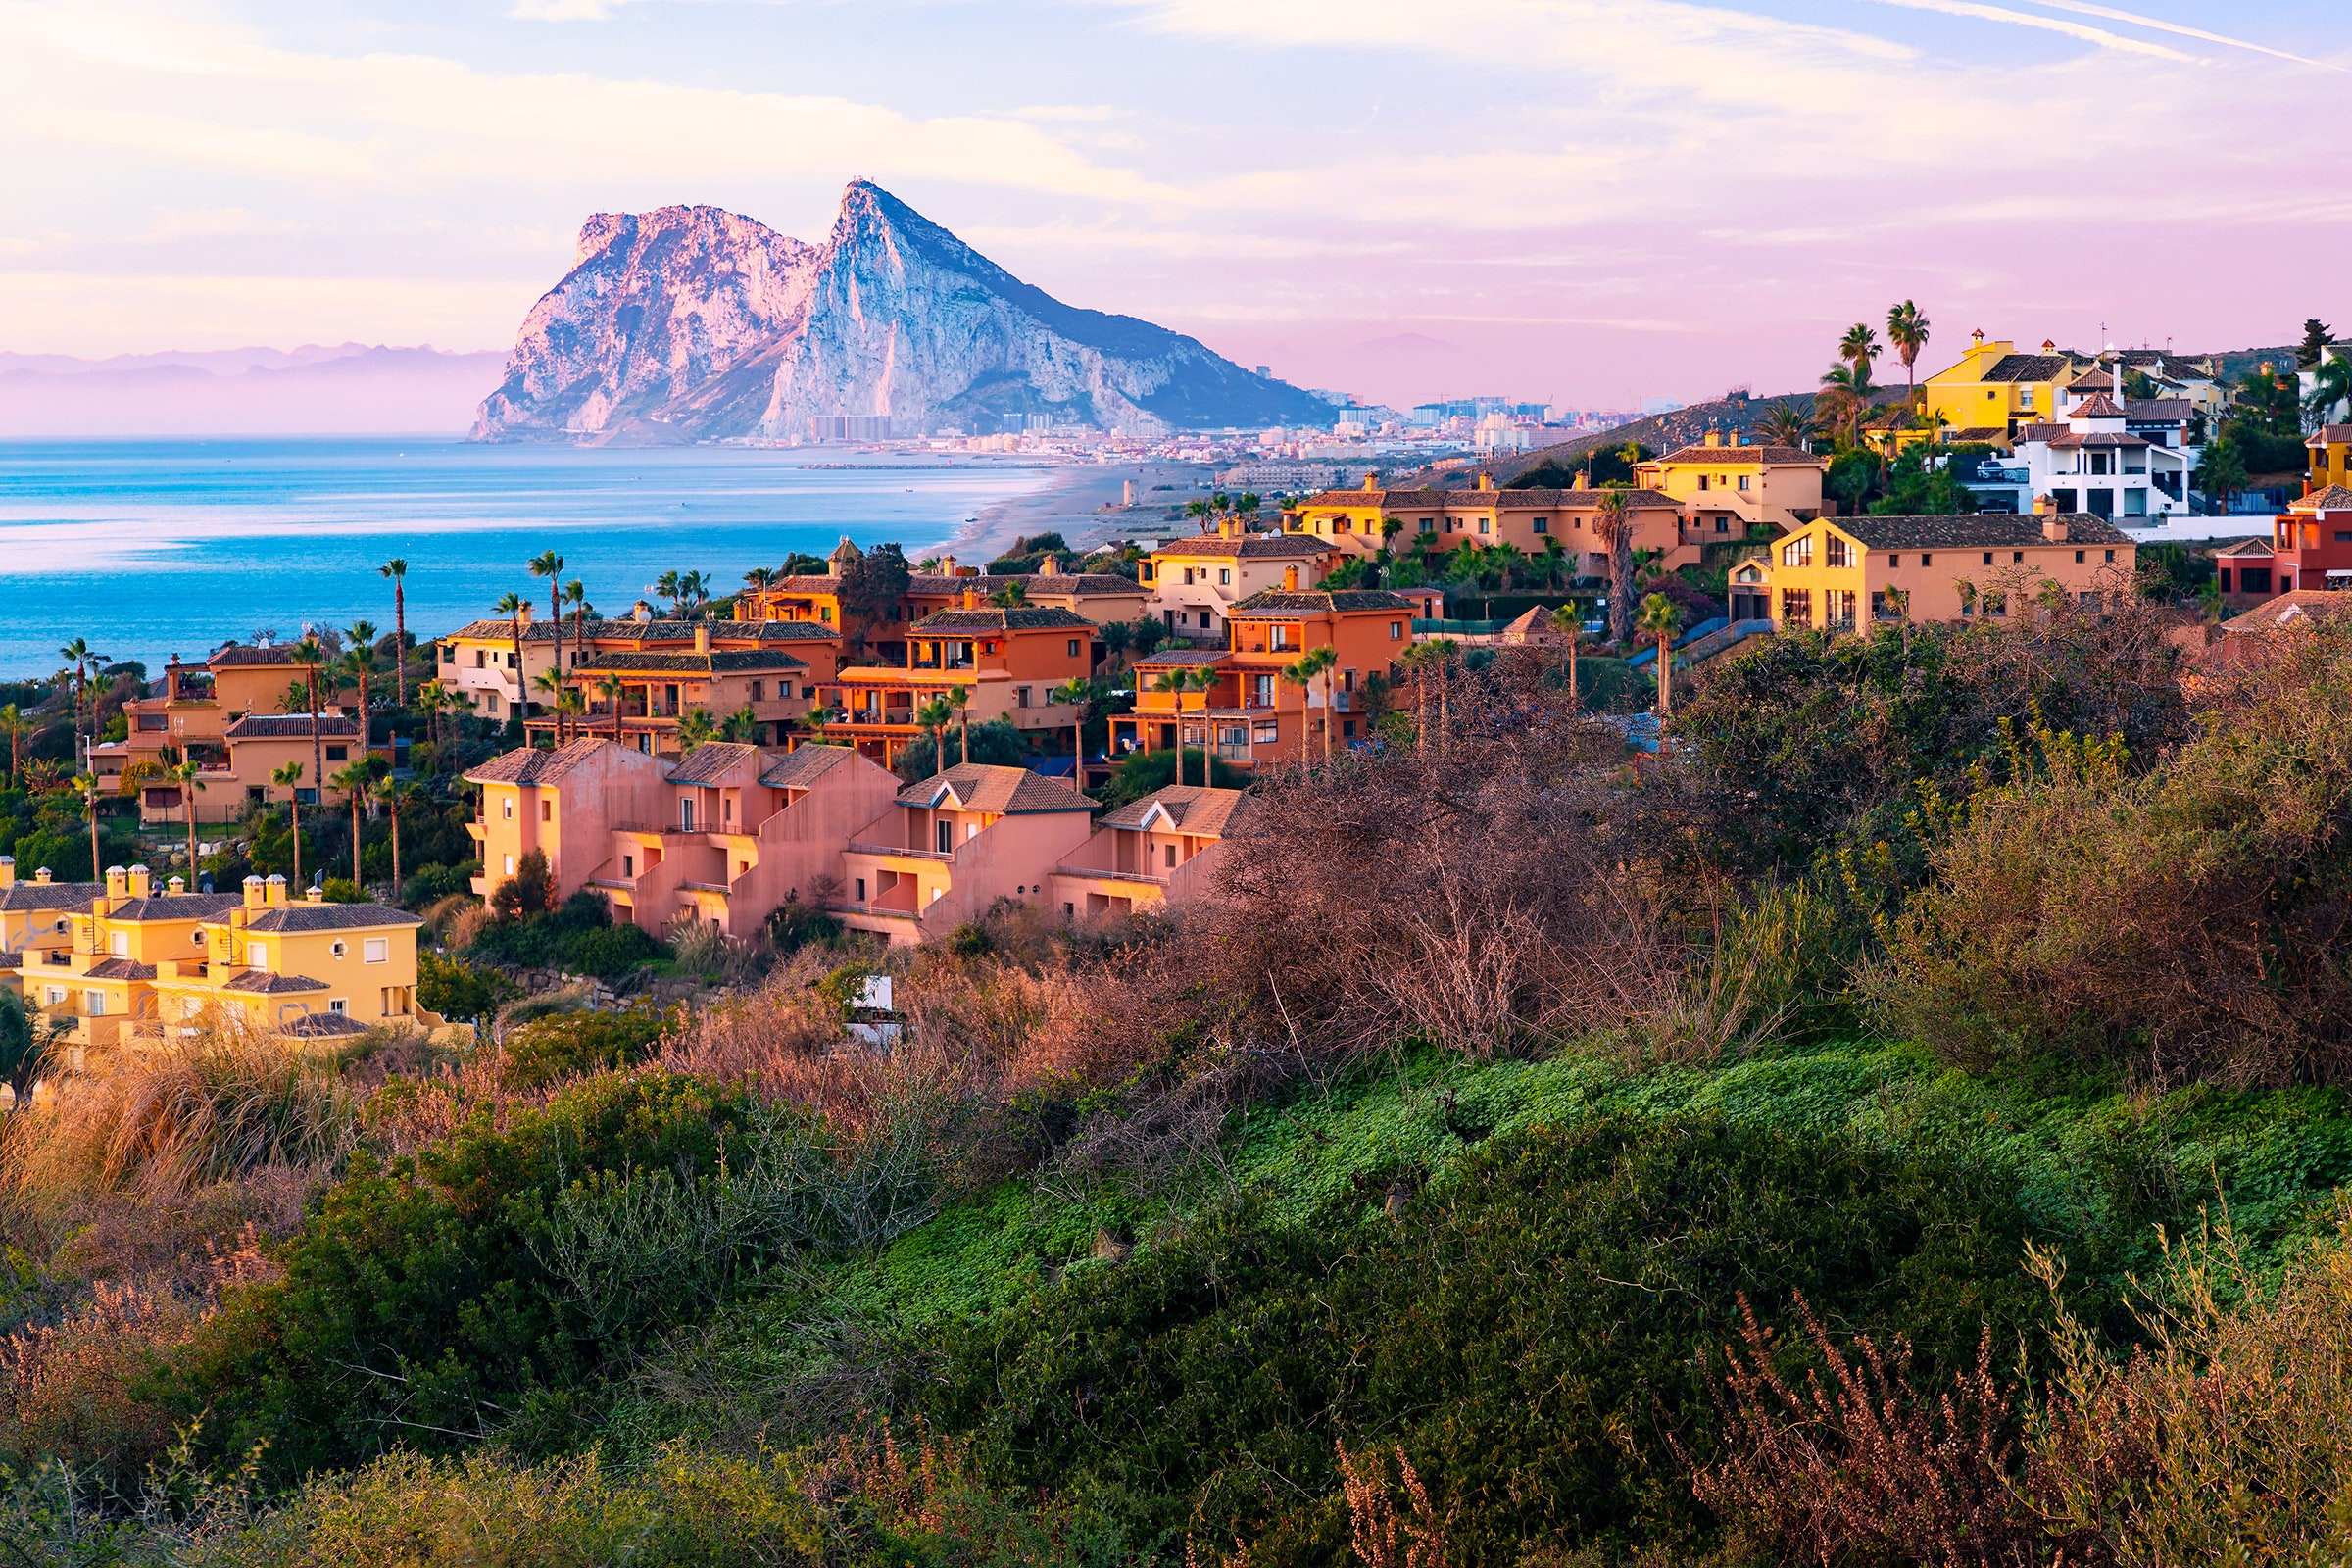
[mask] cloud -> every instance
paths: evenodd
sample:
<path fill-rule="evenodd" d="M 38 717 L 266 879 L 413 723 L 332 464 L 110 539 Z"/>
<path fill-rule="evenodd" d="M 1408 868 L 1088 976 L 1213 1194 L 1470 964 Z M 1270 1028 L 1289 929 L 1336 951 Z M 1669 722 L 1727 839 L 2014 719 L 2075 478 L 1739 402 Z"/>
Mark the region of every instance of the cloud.
<path fill-rule="evenodd" d="M 2341 71 L 2345 68 L 2244 40 L 2081 0 L 2033 0 L 2044 8 L 2091 16 L 2222 45 L 2326 70 Z"/>
<path fill-rule="evenodd" d="M 516 20 L 559 22 L 608 20 L 615 8 L 626 0 L 517 0 L 508 15 Z"/>

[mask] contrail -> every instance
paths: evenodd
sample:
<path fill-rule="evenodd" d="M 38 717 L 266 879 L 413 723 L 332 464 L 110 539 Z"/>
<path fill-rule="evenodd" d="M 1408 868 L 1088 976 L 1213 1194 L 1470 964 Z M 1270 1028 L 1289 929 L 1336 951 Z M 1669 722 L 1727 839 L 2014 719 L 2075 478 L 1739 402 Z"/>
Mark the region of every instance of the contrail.
<path fill-rule="evenodd" d="M 2191 64 L 2197 63 L 2193 56 L 2099 28 L 1967 0 L 1875 0 L 1875 3 L 2023 25 L 2056 32 L 2110 48 Z"/>
<path fill-rule="evenodd" d="M 2345 68 L 2248 41 L 2080 0 L 2031 0 L 2035 4 L 2051 9 L 2097 17 L 2258 53 L 2292 62 L 2341 72 Z"/>

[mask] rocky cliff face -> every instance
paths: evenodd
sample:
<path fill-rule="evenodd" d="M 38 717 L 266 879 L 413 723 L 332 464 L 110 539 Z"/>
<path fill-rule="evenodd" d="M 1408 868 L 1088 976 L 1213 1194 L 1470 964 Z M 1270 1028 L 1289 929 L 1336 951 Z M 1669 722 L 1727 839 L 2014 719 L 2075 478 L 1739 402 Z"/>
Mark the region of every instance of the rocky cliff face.
<path fill-rule="evenodd" d="M 1328 407 L 1298 389 L 1252 375 L 1191 338 L 1139 319 L 1070 307 L 1022 282 L 874 185 L 852 183 L 826 244 L 815 248 L 718 209 L 672 207 L 642 215 L 596 215 L 583 229 L 573 270 L 526 317 L 502 386 L 483 403 L 472 434 L 482 440 L 692 441 L 731 436 L 808 437 L 815 419 L 841 416 L 887 416 L 894 434 L 914 435 L 951 426 L 992 432 L 1030 415 L 1140 431 L 1329 419 Z"/>

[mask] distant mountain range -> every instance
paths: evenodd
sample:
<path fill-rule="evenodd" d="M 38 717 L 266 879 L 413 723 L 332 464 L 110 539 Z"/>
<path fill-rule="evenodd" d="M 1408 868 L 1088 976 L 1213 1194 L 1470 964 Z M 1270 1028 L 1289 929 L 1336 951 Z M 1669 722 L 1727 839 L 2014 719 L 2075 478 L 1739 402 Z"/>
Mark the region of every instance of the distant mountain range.
<path fill-rule="evenodd" d="M 879 187 L 860 180 L 848 186 L 829 238 L 815 247 L 720 209 L 685 206 L 591 218 L 580 234 L 574 269 L 528 313 L 502 385 L 483 402 L 472 432 L 477 439 L 667 443 L 729 437 L 805 438 L 816 432 L 913 435 L 956 428 L 974 434 L 1022 427 L 1033 417 L 1143 432 L 1329 420 L 1329 405 L 1300 389 L 1250 373 L 1191 338 L 1137 318 L 1071 307 L 1013 276 Z"/>
<path fill-rule="evenodd" d="M 0 437 L 453 432 L 464 429 L 485 387 L 494 384 L 503 362 L 496 352 L 458 353 L 346 343 L 340 345 L 122 355 L 101 360 L 0 352 Z"/>

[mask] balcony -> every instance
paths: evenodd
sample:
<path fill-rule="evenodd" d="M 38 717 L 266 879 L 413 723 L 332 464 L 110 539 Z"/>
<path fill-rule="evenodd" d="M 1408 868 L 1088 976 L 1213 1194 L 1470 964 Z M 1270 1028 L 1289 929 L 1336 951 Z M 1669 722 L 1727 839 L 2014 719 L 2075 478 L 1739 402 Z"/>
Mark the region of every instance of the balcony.
<path fill-rule="evenodd" d="M 953 862 L 955 854 L 894 845 L 853 841 L 845 847 L 852 853 L 921 859 L 943 864 Z"/>

